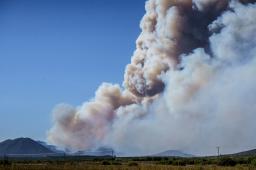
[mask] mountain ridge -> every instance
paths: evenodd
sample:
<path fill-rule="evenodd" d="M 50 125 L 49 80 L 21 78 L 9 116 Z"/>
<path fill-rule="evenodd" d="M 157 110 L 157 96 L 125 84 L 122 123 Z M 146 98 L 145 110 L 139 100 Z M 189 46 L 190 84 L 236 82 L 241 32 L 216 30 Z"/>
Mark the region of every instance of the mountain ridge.
<path fill-rule="evenodd" d="M 194 157 L 194 155 L 185 153 L 181 151 L 177 150 L 166 150 L 168 151 L 164 151 L 153 155 L 151 156 L 164 157 Z"/>
<path fill-rule="evenodd" d="M 252 150 L 248 150 L 236 153 L 230 155 L 235 156 L 256 156 L 256 149 L 250 149 Z"/>
<path fill-rule="evenodd" d="M 51 154 L 56 153 L 39 143 L 30 138 L 26 138 L 22 137 L 20 138 L 12 139 L 8 139 L 4 141 L 0 142 L 0 155 L 13 154 L 21 155 L 30 154 Z"/>

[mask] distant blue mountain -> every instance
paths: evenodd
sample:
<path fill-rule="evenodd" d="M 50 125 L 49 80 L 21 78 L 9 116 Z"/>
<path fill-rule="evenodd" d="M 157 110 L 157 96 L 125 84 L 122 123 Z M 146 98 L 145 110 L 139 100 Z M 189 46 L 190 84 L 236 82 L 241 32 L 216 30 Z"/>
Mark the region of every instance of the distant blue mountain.
<path fill-rule="evenodd" d="M 230 155 L 237 156 L 256 156 L 256 149 L 251 149 L 253 150 L 249 150 L 237 153 L 233 154 Z"/>
<path fill-rule="evenodd" d="M 152 155 L 152 156 L 165 157 L 194 157 L 194 155 L 188 154 L 178 150 L 167 150 L 169 151 L 165 151 L 157 154 Z"/>
<path fill-rule="evenodd" d="M 17 155 L 36 154 L 51 154 L 55 153 L 55 152 L 39 143 L 29 138 L 18 138 L 13 140 L 9 139 L 4 141 L 0 143 L 0 155 L 12 155 L 10 154 Z"/>
<path fill-rule="evenodd" d="M 65 152 L 57 149 L 56 146 L 50 145 L 49 146 L 46 142 L 38 141 L 34 141 L 33 139 L 27 138 L 18 138 L 13 140 L 9 139 L 4 141 L 0 143 L 0 156 L 3 155 L 38 155 L 43 154 L 48 155 L 55 154 L 59 155 L 60 154 L 65 154 Z M 97 156 L 112 156 L 116 154 L 120 155 L 117 153 L 115 153 L 113 149 L 108 147 L 100 147 L 96 149 L 92 149 L 81 151 L 80 151 L 73 153 L 67 152 L 66 154 L 70 155 Z M 170 150 L 155 154 L 150 156 L 169 157 L 193 157 L 193 155 L 182 152 L 178 150 Z"/>

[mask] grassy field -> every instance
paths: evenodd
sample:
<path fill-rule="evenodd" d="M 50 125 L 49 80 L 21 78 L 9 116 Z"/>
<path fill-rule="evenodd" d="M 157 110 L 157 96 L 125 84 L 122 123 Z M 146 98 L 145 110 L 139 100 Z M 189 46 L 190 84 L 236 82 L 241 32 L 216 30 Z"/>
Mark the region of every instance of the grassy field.
<path fill-rule="evenodd" d="M 256 157 L 234 157 L 236 158 L 229 157 L 215 158 L 217 157 L 201 158 L 167 158 L 152 157 L 130 158 L 95 158 L 79 157 L 81 158 L 73 157 L 67 157 L 63 158 L 60 158 L 40 160 L 4 160 L 0 161 L 0 170 L 176 170 L 174 169 L 183 170 L 252 170 L 256 169 Z"/>
<path fill-rule="evenodd" d="M 59 165 L 39 164 L 13 164 L 12 166 L 2 167 L 0 169 L 3 170 L 177 170 L 175 169 L 182 170 L 246 170 L 255 169 L 254 167 L 242 166 L 229 167 L 225 167 L 209 165 L 202 166 L 194 165 L 182 166 L 162 165 L 157 165 L 151 164 L 153 165 L 143 163 L 136 166 L 122 165 L 104 165 L 96 164 L 80 163 L 78 164 L 67 164 Z"/>

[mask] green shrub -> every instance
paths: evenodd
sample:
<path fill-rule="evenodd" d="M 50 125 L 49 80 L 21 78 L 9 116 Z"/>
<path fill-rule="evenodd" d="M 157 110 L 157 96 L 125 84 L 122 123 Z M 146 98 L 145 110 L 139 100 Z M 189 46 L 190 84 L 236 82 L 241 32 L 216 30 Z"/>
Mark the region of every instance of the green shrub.
<path fill-rule="evenodd" d="M 224 158 L 219 159 L 218 163 L 217 164 L 221 166 L 234 166 L 238 163 L 236 161 L 231 158 L 226 157 Z"/>
<path fill-rule="evenodd" d="M 168 165 L 169 163 L 169 161 L 167 160 L 162 160 L 155 163 L 157 164 L 164 165 Z"/>
<path fill-rule="evenodd" d="M 111 163 L 107 161 L 103 161 L 102 164 L 103 165 L 111 165 Z"/>
<path fill-rule="evenodd" d="M 152 157 L 152 160 L 155 161 L 161 161 L 163 159 L 160 157 Z"/>
<path fill-rule="evenodd" d="M 172 165 L 181 166 L 185 166 L 186 164 L 187 163 L 183 160 L 177 160 L 173 161 Z"/>
<path fill-rule="evenodd" d="M 166 157 L 163 157 L 162 160 L 166 160 L 166 161 L 170 158 Z"/>
<path fill-rule="evenodd" d="M 120 162 L 112 162 L 112 165 L 122 165 L 122 163 Z"/>
<path fill-rule="evenodd" d="M 169 160 L 168 163 L 169 165 L 173 165 L 174 163 L 174 161 L 173 160 Z"/>
<path fill-rule="evenodd" d="M 138 166 L 138 163 L 134 162 L 131 162 L 127 165 L 130 166 Z"/>
<path fill-rule="evenodd" d="M 251 160 L 251 165 L 255 166 L 256 168 L 256 159 L 252 159 L 254 160 Z"/>
<path fill-rule="evenodd" d="M 145 161 L 152 161 L 153 160 L 152 157 L 146 157 Z"/>

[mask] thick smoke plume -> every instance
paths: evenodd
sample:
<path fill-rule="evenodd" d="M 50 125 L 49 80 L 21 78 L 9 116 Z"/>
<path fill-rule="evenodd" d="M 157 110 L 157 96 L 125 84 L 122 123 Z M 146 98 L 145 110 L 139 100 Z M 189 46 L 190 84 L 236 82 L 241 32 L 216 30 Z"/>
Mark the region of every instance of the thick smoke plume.
<path fill-rule="evenodd" d="M 136 42 L 136 49 L 130 63 L 126 67 L 123 86 L 104 83 L 100 86 L 92 100 L 76 108 L 65 104 L 59 105 L 53 110 L 54 124 L 48 133 L 48 140 L 52 143 L 67 148 L 78 150 L 108 145 L 121 152 L 132 154 L 148 154 L 170 149 L 184 150 L 197 154 L 210 154 L 215 152 L 215 147 L 221 145 L 223 152 L 232 152 L 256 147 L 256 138 L 255 134 L 256 128 L 256 47 L 256 5 L 253 0 L 150 0 L 146 2 L 146 13 L 141 21 L 140 27 L 142 31 Z"/>

